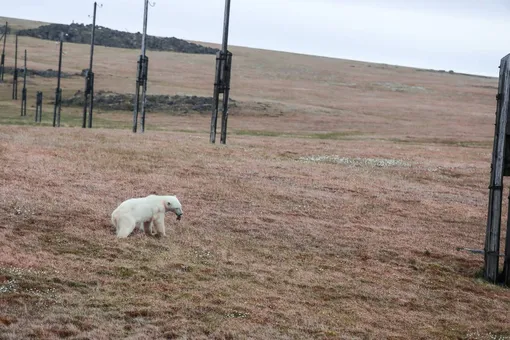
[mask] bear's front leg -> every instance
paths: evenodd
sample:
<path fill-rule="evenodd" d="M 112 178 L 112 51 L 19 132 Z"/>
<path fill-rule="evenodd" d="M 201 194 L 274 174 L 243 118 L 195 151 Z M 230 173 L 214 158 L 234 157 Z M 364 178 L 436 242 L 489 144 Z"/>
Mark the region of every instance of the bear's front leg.
<path fill-rule="evenodd" d="M 154 224 L 156 228 L 156 233 L 159 237 L 160 236 L 166 237 L 166 234 L 164 222 L 164 213 L 159 213 L 153 220 Z"/>

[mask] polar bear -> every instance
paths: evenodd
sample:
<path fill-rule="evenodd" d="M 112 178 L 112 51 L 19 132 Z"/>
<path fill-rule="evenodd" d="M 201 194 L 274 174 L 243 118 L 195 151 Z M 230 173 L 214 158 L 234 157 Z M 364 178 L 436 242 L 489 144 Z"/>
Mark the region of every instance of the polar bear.
<path fill-rule="evenodd" d="M 121 203 L 111 214 L 111 220 L 116 229 L 117 238 L 123 238 L 128 237 L 137 225 L 148 234 L 153 235 L 166 236 L 164 221 L 165 213 L 169 211 L 174 212 L 177 216 L 177 220 L 180 220 L 183 214 L 182 207 L 176 196 L 168 195 L 148 195 L 150 196 L 129 199 Z M 153 224 L 156 228 L 156 233 L 153 232 Z"/>

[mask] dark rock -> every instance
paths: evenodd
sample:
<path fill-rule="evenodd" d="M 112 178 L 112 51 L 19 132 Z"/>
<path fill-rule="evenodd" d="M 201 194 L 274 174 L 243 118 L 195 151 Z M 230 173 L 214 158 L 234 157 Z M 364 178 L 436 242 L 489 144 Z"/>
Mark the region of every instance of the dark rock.
<path fill-rule="evenodd" d="M 75 43 L 90 44 L 92 25 L 78 24 L 74 23 L 70 25 L 60 24 L 54 24 L 44 25 L 33 29 L 19 30 L 17 35 L 26 36 L 48 40 L 59 40 L 61 32 L 65 32 L 64 41 Z M 146 40 L 148 50 L 168 51 L 197 54 L 216 54 L 218 49 L 203 46 L 173 37 L 159 37 L 147 35 Z M 139 49 L 141 46 L 142 35 L 138 32 L 132 33 L 115 30 L 100 26 L 96 26 L 95 37 L 95 44 L 99 46 L 113 47 L 135 49 Z"/>
<path fill-rule="evenodd" d="M 168 111 L 176 113 L 189 113 L 190 111 L 202 113 L 210 113 L 212 110 L 213 97 L 184 96 L 176 95 L 172 96 L 168 95 L 147 95 L 145 108 L 147 112 L 161 112 Z M 99 91 L 94 94 L 94 107 L 99 109 L 106 110 L 134 111 L 134 94 L 121 94 L 108 91 Z M 62 106 L 83 106 L 83 95 L 82 91 L 77 91 L 73 97 L 62 99 Z M 229 101 L 229 107 L 236 107 L 236 102 L 231 99 Z M 223 105 L 220 102 L 220 110 Z"/>
<path fill-rule="evenodd" d="M 58 74 L 58 71 L 50 69 L 44 70 L 39 70 L 27 69 L 27 77 L 36 76 L 38 76 L 46 78 L 56 78 Z M 64 72 L 61 72 L 61 78 L 69 78 L 74 76 L 78 76 L 81 74 L 77 73 L 73 74 Z M 7 74 L 11 74 L 11 76 L 14 72 L 14 67 L 5 67 L 4 72 Z M 22 78 L 24 74 L 24 68 L 19 68 L 18 66 L 18 79 Z"/>

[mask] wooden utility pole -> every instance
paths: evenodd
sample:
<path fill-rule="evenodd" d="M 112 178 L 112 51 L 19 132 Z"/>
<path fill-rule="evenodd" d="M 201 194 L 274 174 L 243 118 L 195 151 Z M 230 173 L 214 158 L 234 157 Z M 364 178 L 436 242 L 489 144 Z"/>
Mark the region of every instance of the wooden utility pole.
<path fill-rule="evenodd" d="M 5 61 L 5 53 L 6 41 L 8 29 L 8 24 L 6 21 L 5 28 L 3 35 L 3 46 L 2 53 L 0 59 L 0 81 L 2 82 L 4 81 Z"/>
<path fill-rule="evenodd" d="M 141 110 L 141 132 L 143 133 L 145 129 L 145 122 L 146 114 L 145 110 L 146 100 L 146 96 L 148 73 L 148 58 L 146 55 L 146 34 L 147 30 L 148 10 L 149 0 L 144 0 L 144 7 L 143 30 L 142 41 L 141 46 L 141 54 L 137 63 L 137 74 L 135 95 L 135 99 L 133 119 L 133 132 L 136 133 L 137 131 L 138 119 L 138 115 Z M 140 87 L 142 87 L 142 97 L 140 101 Z"/>
<path fill-rule="evenodd" d="M 18 70 L 17 66 L 18 50 L 18 36 L 16 33 L 15 40 L 15 51 L 14 64 L 13 83 L 12 99 L 15 100 L 17 100 L 18 87 Z"/>
<path fill-rule="evenodd" d="M 63 45 L 63 40 L 64 34 L 62 31 L 60 37 L 59 60 L 58 66 L 57 83 L 57 87 L 55 93 L 54 113 L 53 116 L 53 127 L 60 127 L 61 104 L 62 91 L 60 86 L 61 78 L 62 59 Z"/>
<path fill-rule="evenodd" d="M 226 144 L 228 113 L 228 106 L 230 87 L 232 55 L 228 50 L 228 36 L 229 28 L 230 6 L 230 0 L 225 0 L 225 9 L 223 31 L 222 49 L 216 55 L 216 68 L 213 98 L 213 108 L 211 121 L 210 142 L 215 144 L 216 136 L 217 121 L 219 102 L 219 93 L 223 94 L 223 100 L 222 115 L 220 143 Z"/>
<path fill-rule="evenodd" d="M 507 143 L 507 138 L 510 131 L 509 125 L 510 121 L 510 53 L 501 60 L 498 91 L 495 129 L 491 168 L 491 175 L 489 189 L 489 194 L 488 211 L 484 252 L 484 278 L 490 282 L 495 283 L 499 282 L 499 263 L 501 216 L 501 212 L 503 193 L 503 176 L 510 176 L 510 143 Z M 510 284 L 510 231 L 507 229 L 505 256 L 503 275 L 506 284 Z"/>
<path fill-rule="evenodd" d="M 92 128 L 93 109 L 94 87 L 94 74 L 92 69 L 93 67 L 93 60 L 95 37 L 96 15 L 97 2 L 94 2 L 93 19 L 91 38 L 90 61 L 89 68 L 87 72 L 86 78 L 85 87 L 83 115 L 83 119 L 82 128 L 85 128 L 87 124 L 87 109 L 89 105 L 90 105 L 89 114 L 88 124 L 88 128 Z M 89 103 L 89 95 L 90 97 L 90 104 Z"/>
<path fill-rule="evenodd" d="M 26 85 L 27 69 L 26 65 L 27 61 L 27 51 L 25 48 L 24 53 L 24 69 L 23 84 L 22 95 L 21 112 L 21 116 L 26 116 L 27 102 L 27 94 Z"/>

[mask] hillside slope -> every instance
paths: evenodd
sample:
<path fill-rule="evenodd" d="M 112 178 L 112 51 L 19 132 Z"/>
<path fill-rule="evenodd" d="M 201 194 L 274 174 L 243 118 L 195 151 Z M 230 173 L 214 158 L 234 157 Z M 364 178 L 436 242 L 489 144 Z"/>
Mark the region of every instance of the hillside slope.
<path fill-rule="evenodd" d="M 47 22 L 39 21 L 6 17 L 0 16 L 0 31 L 2 34 L 5 28 L 5 23 L 8 22 L 8 33 L 14 33 L 22 29 L 27 29 L 36 28 L 40 26 L 50 24 Z"/>

